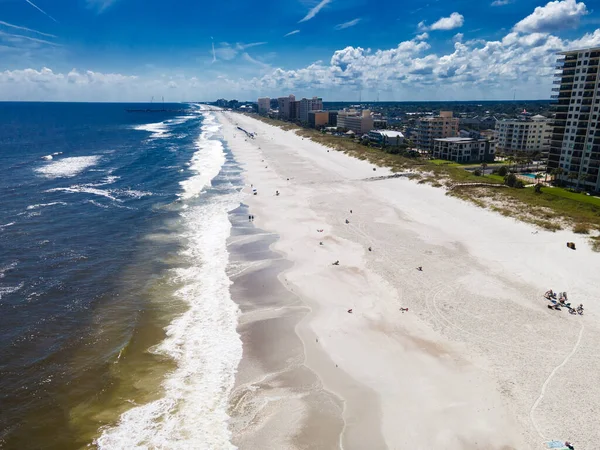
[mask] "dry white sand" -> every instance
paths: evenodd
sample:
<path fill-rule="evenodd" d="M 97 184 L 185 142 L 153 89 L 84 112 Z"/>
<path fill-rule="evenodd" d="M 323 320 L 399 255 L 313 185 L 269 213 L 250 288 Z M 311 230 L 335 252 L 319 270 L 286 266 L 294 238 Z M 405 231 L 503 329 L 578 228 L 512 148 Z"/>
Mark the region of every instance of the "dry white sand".
<path fill-rule="evenodd" d="M 540 449 L 548 439 L 572 440 L 578 450 L 600 449 L 600 355 L 598 351 L 600 305 L 595 297 L 599 287 L 600 255 L 592 252 L 584 237 L 567 232 L 547 232 L 445 195 L 445 191 L 403 179 L 368 181 L 369 177 L 385 175 L 388 171 L 348 156 L 243 115 L 227 112 L 216 113 L 223 126 L 223 136 L 245 170 L 247 201 L 259 227 L 280 237 L 271 247 L 293 263 L 279 278 L 310 312 L 291 324 L 301 341 L 300 355 L 288 358 L 308 373 L 310 388 L 297 383 L 272 394 L 263 392 L 260 406 L 239 406 L 261 394 L 258 384 L 268 370 L 250 373 L 252 355 L 246 351 L 240 369 L 234 423 L 251 409 L 253 426 L 234 429 L 234 441 L 242 448 L 325 448 L 316 436 L 341 415 L 342 425 L 332 429 L 339 433 L 335 447 L 350 449 Z M 543 293 L 549 289 L 568 292 L 571 303 L 585 303 L 584 317 L 547 309 Z M 315 387 L 336 399 L 315 425 L 316 409 L 303 399 L 303 389 L 315 393 Z M 258 134 L 250 140 L 236 126 Z M 566 247 L 567 240 L 578 244 L 575 252 Z M 258 195 L 251 195 L 250 183 L 257 189 Z M 273 315 L 273 304 L 264 313 Z"/>

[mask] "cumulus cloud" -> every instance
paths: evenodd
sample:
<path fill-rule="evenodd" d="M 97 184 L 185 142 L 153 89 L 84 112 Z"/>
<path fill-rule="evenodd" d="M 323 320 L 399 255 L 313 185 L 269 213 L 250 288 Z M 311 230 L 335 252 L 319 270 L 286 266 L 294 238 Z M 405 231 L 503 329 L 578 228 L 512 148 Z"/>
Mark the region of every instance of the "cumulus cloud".
<path fill-rule="evenodd" d="M 304 18 L 299 21 L 299 23 L 304 22 L 310 20 L 316 16 L 321 10 L 323 8 L 333 0 L 321 0 L 317 5 L 310 10 Z"/>
<path fill-rule="evenodd" d="M 533 13 L 517 23 L 514 27 L 515 31 L 526 33 L 537 32 L 554 32 L 561 29 L 572 28 L 576 28 L 579 24 L 581 18 L 589 13 L 585 4 L 576 0 L 560 0 L 548 2 L 544 7 L 536 7 Z"/>
<path fill-rule="evenodd" d="M 334 30 L 340 30 L 355 26 L 356 25 L 361 21 L 361 18 L 357 18 L 350 21 L 336 25 L 334 28 L 336 29 Z"/>
<path fill-rule="evenodd" d="M 457 12 L 453 12 L 449 17 L 443 17 L 441 18 L 430 26 L 427 26 L 424 21 L 423 21 L 418 24 L 418 28 L 421 30 L 450 30 L 462 27 L 464 23 L 464 16 Z"/>

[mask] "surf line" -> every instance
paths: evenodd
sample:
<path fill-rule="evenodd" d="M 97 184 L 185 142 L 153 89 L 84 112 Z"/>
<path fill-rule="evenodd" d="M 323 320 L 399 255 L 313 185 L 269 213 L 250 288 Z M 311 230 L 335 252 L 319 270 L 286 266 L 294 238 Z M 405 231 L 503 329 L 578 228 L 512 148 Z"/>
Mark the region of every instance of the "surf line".
<path fill-rule="evenodd" d="M 580 344 L 583 334 L 585 328 L 583 322 L 580 329 L 578 338 L 572 350 L 566 357 L 561 364 L 554 368 L 554 369 L 543 384 L 540 395 L 531 408 L 529 416 L 532 423 L 536 431 L 542 439 L 547 439 L 542 433 L 539 428 L 533 416 L 536 409 L 539 405 L 543 398 L 547 387 L 558 370 L 563 367 L 576 352 Z"/>

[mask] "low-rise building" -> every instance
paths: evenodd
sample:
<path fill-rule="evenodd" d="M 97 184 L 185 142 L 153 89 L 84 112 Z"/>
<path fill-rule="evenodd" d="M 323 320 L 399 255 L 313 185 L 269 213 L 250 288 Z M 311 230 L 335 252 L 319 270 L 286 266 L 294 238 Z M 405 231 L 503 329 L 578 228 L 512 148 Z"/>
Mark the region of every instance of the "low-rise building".
<path fill-rule="evenodd" d="M 321 128 L 327 126 L 329 121 L 329 111 L 308 111 L 308 123 L 310 127 L 315 128 Z"/>
<path fill-rule="evenodd" d="M 433 158 L 447 160 L 462 163 L 473 163 L 490 162 L 494 160 L 494 150 L 487 139 L 480 139 L 457 137 L 449 137 L 447 138 L 434 139 L 434 144 L 432 154 Z"/>
<path fill-rule="evenodd" d="M 362 112 L 352 109 L 348 110 L 343 110 L 338 112 L 337 119 L 337 127 L 344 130 L 352 131 L 356 134 L 362 135 L 367 133 L 373 129 L 373 119 L 369 110 L 363 110 Z"/>
<path fill-rule="evenodd" d="M 433 151 L 434 140 L 444 138 L 458 136 L 459 126 L 459 119 L 453 117 L 453 113 L 449 111 L 441 111 L 440 116 L 432 117 L 427 117 L 419 119 L 416 125 L 416 145 L 418 149 L 428 152 Z"/>
<path fill-rule="evenodd" d="M 395 147 L 400 146 L 404 144 L 404 137 L 403 133 L 399 131 L 387 130 L 371 130 L 369 133 L 369 137 L 370 141 L 378 145 L 383 146 L 390 146 Z"/>
<path fill-rule="evenodd" d="M 270 109 L 270 98 L 266 97 L 262 97 L 264 98 L 258 98 L 258 113 L 261 115 L 266 115 L 269 113 Z"/>
<path fill-rule="evenodd" d="M 550 140 L 552 129 L 551 120 L 541 115 L 537 115 L 526 119 L 504 120 L 498 121 L 496 125 L 497 139 L 497 150 L 506 153 L 510 153 L 525 152 L 530 153 L 537 152 L 548 153 L 550 146 Z"/>

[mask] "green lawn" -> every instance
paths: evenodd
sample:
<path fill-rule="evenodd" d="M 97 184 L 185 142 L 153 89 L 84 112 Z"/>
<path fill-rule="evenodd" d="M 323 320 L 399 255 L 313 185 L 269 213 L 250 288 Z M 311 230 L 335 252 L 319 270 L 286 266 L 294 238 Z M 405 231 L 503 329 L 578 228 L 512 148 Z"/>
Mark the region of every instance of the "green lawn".
<path fill-rule="evenodd" d="M 589 204 L 600 208 L 600 198 L 579 193 L 572 192 L 568 190 L 562 188 L 556 187 L 543 187 L 542 190 L 544 195 L 550 195 L 567 199 L 572 200 L 577 202 Z"/>

